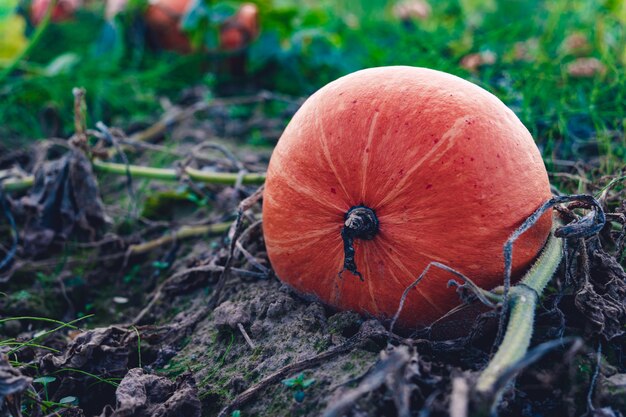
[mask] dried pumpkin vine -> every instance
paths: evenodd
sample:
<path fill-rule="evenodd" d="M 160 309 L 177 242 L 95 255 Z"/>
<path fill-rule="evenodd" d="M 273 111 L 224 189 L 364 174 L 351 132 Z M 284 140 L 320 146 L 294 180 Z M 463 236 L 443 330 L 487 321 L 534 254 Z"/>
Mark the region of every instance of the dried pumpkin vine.
<path fill-rule="evenodd" d="M 582 239 L 592 237 L 601 231 L 606 222 L 606 216 L 599 202 L 590 195 L 555 196 L 543 204 L 523 222 L 506 241 L 503 248 L 505 267 L 504 285 L 491 291 L 484 290 L 463 274 L 439 262 L 431 262 L 413 283 L 407 287 L 402 295 L 397 311 L 391 322 L 390 331 L 392 332 L 404 305 L 408 293 L 422 281 L 432 267 L 437 267 L 454 275 L 463 281 L 450 280 L 449 284 L 469 291 L 482 303 L 493 308 L 502 305 L 499 330 L 495 343 L 498 347 L 496 353 L 478 377 L 474 389 L 480 414 L 496 415 L 503 394 L 514 378 L 521 370 L 537 360 L 548 351 L 572 342 L 581 342 L 575 338 L 563 338 L 539 346 L 528 352 L 533 332 L 535 312 L 539 300 L 544 290 L 554 275 L 563 257 L 564 251 L 564 239 Z M 531 268 L 516 285 L 511 286 L 511 272 L 513 245 L 518 238 L 529 229 L 549 210 L 558 205 L 572 202 L 576 208 L 590 209 L 589 213 L 565 225 L 556 212 L 550 235 L 540 255 Z"/>
<path fill-rule="evenodd" d="M 513 233 L 504 245 L 505 273 L 504 286 L 489 292 L 478 289 L 468 281 L 461 285 L 452 280 L 456 285 L 480 292 L 503 306 L 501 317 L 501 329 L 505 328 L 503 316 L 509 311 L 509 319 L 505 331 L 499 330 L 503 337 L 496 353 L 477 379 L 475 390 L 479 397 L 483 399 L 483 404 L 492 415 L 496 412 L 502 394 L 510 381 L 521 368 L 520 364 L 525 361 L 532 335 L 536 307 L 541 295 L 556 271 L 562 259 L 564 246 L 563 239 L 578 239 L 591 237 L 599 232 L 605 225 L 606 217 L 601 205 L 594 197 L 587 195 L 555 196 L 540 207 Z M 516 285 L 510 287 L 512 252 L 514 242 L 526 231 L 531 228 L 544 213 L 557 205 L 572 202 L 591 210 L 588 214 L 564 226 L 556 214 L 553 229 L 541 254 L 532 267 Z"/>

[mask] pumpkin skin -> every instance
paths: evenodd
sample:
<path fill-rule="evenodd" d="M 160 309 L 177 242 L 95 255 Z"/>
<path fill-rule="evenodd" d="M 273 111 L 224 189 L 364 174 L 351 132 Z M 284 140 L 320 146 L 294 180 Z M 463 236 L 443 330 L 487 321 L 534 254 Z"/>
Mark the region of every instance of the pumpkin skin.
<path fill-rule="evenodd" d="M 397 66 L 367 69 L 348 75 L 328 84 L 310 97 L 293 117 L 277 144 L 269 163 L 263 206 L 263 228 L 268 255 L 277 277 L 299 292 L 312 296 L 333 307 L 352 310 L 385 320 L 394 316 L 402 294 L 431 261 L 441 262 L 468 276 L 481 287 L 491 289 L 503 283 L 503 245 L 511 233 L 551 195 L 548 176 L 539 152 L 529 132 L 510 109 L 494 96 L 476 85 L 452 75 L 430 69 Z M 410 292 L 398 321 L 404 328 L 414 328 L 432 323 L 461 302 L 454 288 L 448 288 L 447 283 L 453 276 L 437 268 L 431 268 L 425 278 Z M 374 210 L 379 222 L 379 232 L 370 240 L 355 239 L 356 265 L 363 280 L 346 270 L 338 276 L 344 265 L 344 249 L 341 233 L 348 210 L 361 204 Z M 513 274 L 517 277 L 528 268 L 546 241 L 553 220 L 547 214 L 515 243 L 513 253 Z"/>

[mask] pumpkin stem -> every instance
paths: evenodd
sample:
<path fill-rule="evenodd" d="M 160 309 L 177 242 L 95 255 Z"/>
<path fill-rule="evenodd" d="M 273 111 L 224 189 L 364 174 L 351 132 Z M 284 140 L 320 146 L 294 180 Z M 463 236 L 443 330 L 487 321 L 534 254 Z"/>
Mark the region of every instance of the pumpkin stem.
<path fill-rule="evenodd" d="M 344 245 L 344 264 L 343 268 L 339 273 L 339 277 L 346 270 L 359 277 L 360 281 L 364 281 L 362 274 L 357 269 L 355 258 L 354 239 L 372 240 L 379 231 L 379 221 L 373 209 L 362 205 L 358 205 L 349 209 L 345 216 L 345 222 L 341 231 L 341 235 Z"/>

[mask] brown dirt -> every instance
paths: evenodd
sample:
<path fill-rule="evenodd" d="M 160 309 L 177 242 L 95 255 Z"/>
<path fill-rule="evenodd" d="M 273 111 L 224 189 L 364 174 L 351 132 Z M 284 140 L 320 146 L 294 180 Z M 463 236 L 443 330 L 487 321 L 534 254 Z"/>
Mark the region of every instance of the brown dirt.
<path fill-rule="evenodd" d="M 452 340 L 430 340 L 430 334 L 388 334 L 384 325 L 351 312 L 338 312 L 295 294 L 271 274 L 259 225 L 260 204 L 254 203 L 244 209 L 240 230 L 171 242 L 144 253 L 127 256 L 130 245 L 154 240 L 186 224 L 234 222 L 239 202 L 254 193 L 256 188 L 188 184 L 184 192 L 172 192 L 177 186 L 133 179 L 131 195 L 124 177 L 98 176 L 98 186 L 85 180 L 79 184 L 71 180 L 92 178 L 88 172 L 75 170 L 61 181 L 51 182 L 60 192 L 46 201 L 47 189 L 43 183 L 26 192 L 24 200 L 17 194 L 5 195 L 8 209 L 15 218 L 20 236 L 16 257 L 4 272 L 0 298 L 2 318 L 23 316 L 46 317 L 67 321 L 90 314 L 96 314 L 76 324 L 80 329 L 61 328 L 43 336 L 36 332 L 56 326 L 33 319 L 0 321 L 0 350 L 13 362 L 0 362 L 0 416 L 15 414 L 22 403 L 24 416 L 46 415 L 54 411 L 66 416 L 199 416 L 234 415 L 248 416 L 327 415 L 370 416 L 465 416 L 458 406 L 468 399 L 465 392 L 489 358 L 495 334 L 493 315 L 480 316 L 470 336 Z M 500 416 L 547 416 L 618 415 L 624 412 L 626 274 L 618 256 L 623 248 L 623 230 L 603 230 L 598 237 L 569 242 L 569 268 L 562 267 L 541 305 L 533 345 L 567 335 L 580 337 L 583 343 L 556 348 L 518 375 L 515 388 L 505 394 Z M 236 136 L 249 136 L 251 121 L 229 121 L 223 108 L 210 110 L 211 118 L 186 119 L 171 131 L 167 143 L 178 155 L 154 154 L 154 149 L 129 152 L 135 164 L 166 164 L 187 154 L 206 138 L 197 132 L 238 132 Z M 218 151 L 190 163 L 217 171 L 263 171 L 269 150 L 238 150 L 235 162 L 224 156 Z M 97 216 L 71 209 L 72 190 L 80 185 L 89 189 L 75 194 L 84 197 L 95 191 L 103 198 L 104 214 L 94 197 L 89 198 Z M 602 201 L 618 224 L 626 213 L 623 188 L 615 187 Z M 18 166 L 27 171 L 43 174 L 41 160 L 17 153 L 15 159 L 1 157 L 0 170 Z M 45 406 L 45 391 L 52 402 L 75 396 L 77 407 Z M 257 113 L 253 128 L 275 131 L 278 121 L 259 122 Z M 48 348 L 9 345 L 8 340 L 33 341 Z M 42 384 L 28 378 L 54 376 L 44 391 Z M 47 151 L 45 159 L 58 158 L 65 150 Z M 590 193 L 609 181 L 598 178 Z M 603 356 L 598 369 L 596 352 L 601 344 Z M 63 211 L 63 223 L 49 222 Z M 238 238 L 245 252 L 233 245 L 232 237 Z M 149 218 L 133 216 L 134 207 Z M 10 230 L 10 225 L 2 219 L 1 230 Z M 4 249 L 9 249 L 10 241 L 3 238 Z"/>

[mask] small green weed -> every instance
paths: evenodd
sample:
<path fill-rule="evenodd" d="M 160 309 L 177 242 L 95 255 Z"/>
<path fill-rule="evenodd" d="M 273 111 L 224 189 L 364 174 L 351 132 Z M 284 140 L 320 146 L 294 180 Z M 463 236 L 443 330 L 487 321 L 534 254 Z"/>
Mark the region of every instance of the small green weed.
<path fill-rule="evenodd" d="M 296 402 L 302 402 L 305 397 L 305 390 L 313 384 L 315 383 L 315 379 L 305 379 L 304 373 L 300 373 L 300 374 L 293 378 L 285 379 L 281 381 L 286 387 L 290 388 L 293 392 L 293 397 Z"/>

